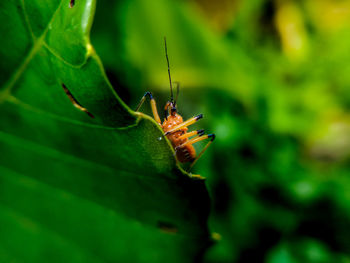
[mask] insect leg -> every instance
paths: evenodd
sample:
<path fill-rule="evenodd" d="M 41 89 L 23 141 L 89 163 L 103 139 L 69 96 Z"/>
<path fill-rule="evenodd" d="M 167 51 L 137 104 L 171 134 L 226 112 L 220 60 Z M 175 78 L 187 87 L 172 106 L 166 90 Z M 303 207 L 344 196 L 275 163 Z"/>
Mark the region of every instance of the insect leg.
<path fill-rule="evenodd" d="M 203 118 L 203 114 L 200 114 L 196 116 L 176 126 L 172 129 L 166 132 L 164 135 L 168 135 L 172 133 L 177 131 L 178 130 L 183 129 L 183 128 L 193 124 L 200 119 Z"/>
<path fill-rule="evenodd" d="M 202 136 L 204 134 L 204 130 L 202 128 L 201 130 L 191 131 L 193 132 L 188 132 L 184 134 L 177 139 L 181 140 L 192 136 L 199 134 L 197 135 Z"/>
<path fill-rule="evenodd" d="M 164 116 L 166 120 L 167 120 L 167 119 L 169 115 L 169 108 L 171 104 L 171 103 L 172 102 L 168 101 L 165 106 L 164 109 Z"/>
<path fill-rule="evenodd" d="M 206 136 L 208 136 L 209 139 L 211 136 L 211 139 L 202 150 L 193 161 L 190 166 L 188 170 L 189 172 L 198 160 L 203 154 L 214 140 L 215 138 L 215 134 L 210 134 Z"/>
<path fill-rule="evenodd" d="M 188 171 L 190 171 L 194 165 L 207 149 L 214 140 L 215 138 L 215 134 L 210 134 L 202 136 L 203 134 L 200 135 L 190 140 L 179 146 L 175 148 L 175 151 L 179 148 L 189 144 L 193 144 L 200 141 L 210 138 L 212 138 L 211 139 L 197 156 L 193 161 L 190 166 Z"/>
<path fill-rule="evenodd" d="M 141 99 L 135 111 L 139 111 L 140 108 L 144 102 L 147 96 L 148 97 L 149 97 L 152 110 L 153 115 L 156 122 L 160 124 L 161 124 L 161 122 L 157 109 L 155 99 L 153 97 L 151 92 L 146 92 L 142 98 Z"/>
<path fill-rule="evenodd" d="M 215 138 L 215 134 L 213 134 L 203 135 L 203 133 L 195 137 L 176 147 L 175 150 L 179 148 L 183 147 L 190 144 L 194 144 L 195 143 L 206 139 L 211 138 L 211 140 L 212 142 Z"/>

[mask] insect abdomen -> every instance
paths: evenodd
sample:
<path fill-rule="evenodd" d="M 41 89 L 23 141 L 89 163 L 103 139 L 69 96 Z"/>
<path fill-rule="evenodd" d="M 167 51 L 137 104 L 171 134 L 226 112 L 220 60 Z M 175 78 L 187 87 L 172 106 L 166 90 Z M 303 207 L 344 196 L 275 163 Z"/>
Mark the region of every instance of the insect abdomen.
<path fill-rule="evenodd" d="M 187 145 L 178 149 L 177 148 L 176 154 L 178 161 L 183 163 L 186 162 L 191 162 L 195 159 L 196 155 L 196 153 L 194 147 L 191 145 Z"/>
<path fill-rule="evenodd" d="M 196 155 L 195 148 L 191 145 L 184 145 L 186 146 L 177 148 L 176 152 L 176 156 L 179 162 L 191 162 L 195 159 Z M 187 138 L 181 139 L 179 139 L 179 137 L 187 132 L 188 128 L 186 127 L 184 128 L 179 130 L 175 132 L 168 135 L 167 136 L 167 137 L 171 142 L 174 148 L 175 148 L 183 144 L 189 140 Z M 166 132 L 170 130 L 177 125 L 183 122 L 183 118 L 178 114 L 174 116 L 170 116 L 165 120 L 162 125 L 162 129 Z"/>

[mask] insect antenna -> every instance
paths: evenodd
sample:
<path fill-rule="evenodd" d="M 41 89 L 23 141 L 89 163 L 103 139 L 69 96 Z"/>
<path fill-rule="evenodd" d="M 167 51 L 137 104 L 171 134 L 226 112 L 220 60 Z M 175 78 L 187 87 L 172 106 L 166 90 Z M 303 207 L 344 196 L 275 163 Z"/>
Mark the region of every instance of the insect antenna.
<path fill-rule="evenodd" d="M 168 56 L 167 52 L 167 48 L 166 37 L 164 37 L 165 48 L 166 60 L 167 58 L 168 71 L 170 86 L 171 97 L 171 101 L 172 103 L 174 102 L 173 97 L 172 81 L 171 80 L 170 68 Z"/>
<path fill-rule="evenodd" d="M 176 93 L 176 97 L 174 103 L 175 107 L 176 105 L 179 93 L 179 91 L 180 83 L 178 82 L 173 82 L 176 83 L 177 92 Z"/>

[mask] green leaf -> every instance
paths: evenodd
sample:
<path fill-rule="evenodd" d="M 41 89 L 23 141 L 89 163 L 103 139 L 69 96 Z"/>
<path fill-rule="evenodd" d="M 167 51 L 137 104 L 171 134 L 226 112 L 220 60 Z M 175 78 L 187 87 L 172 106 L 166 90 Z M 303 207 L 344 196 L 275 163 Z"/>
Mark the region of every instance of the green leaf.
<path fill-rule="evenodd" d="M 89 34 L 95 7 L 94 0 L 60 1 L 19 0 L 0 2 L 0 31 L 2 38 L 0 49 L 0 195 L 0 261 L 33 262 L 67 262 L 190 262 L 199 257 L 210 242 L 207 221 L 209 210 L 209 196 L 203 181 L 192 178 L 177 165 L 170 144 L 163 136 L 160 128 L 149 116 L 131 111 L 119 98 L 107 80 L 102 65 L 89 40 Z"/>

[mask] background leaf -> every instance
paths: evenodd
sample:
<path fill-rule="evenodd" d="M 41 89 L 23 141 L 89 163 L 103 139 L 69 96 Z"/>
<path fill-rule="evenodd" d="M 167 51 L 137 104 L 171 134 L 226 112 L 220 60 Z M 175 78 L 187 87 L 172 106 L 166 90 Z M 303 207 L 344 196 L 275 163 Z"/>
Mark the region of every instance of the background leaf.
<path fill-rule="evenodd" d="M 158 101 L 165 101 L 169 95 L 167 76 L 163 74 L 166 67 L 162 37 L 167 36 L 172 79 L 181 82 L 181 91 L 177 107 L 184 117 L 203 112 L 204 118 L 197 126 L 217 135 L 215 142 L 195 167 L 199 174 L 206 177 L 213 204 L 213 212 L 209 220 L 211 229 L 222 235 L 221 241 L 206 252 L 206 262 L 275 262 L 281 260 L 292 262 L 325 262 L 330 258 L 336 262 L 349 262 L 349 194 L 349 104 L 349 59 L 350 1 L 312 0 L 303 1 L 289 0 L 231 1 L 235 8 L 228 7 L 225 0 L 217 1 L 196 0 L 174 1 L 155 0 L 150 3 L 144 0 L 102 1 L 98 3 L 96 19 L 92 32 L 92 42 L 103 60 L 110 79 L 124 87 L 121 97 L 131 105 L 135 105 L 144 89 L 153 90 Z M 120 58 L 115 61 L 111 53 Z M 227 24 L 221 24 L 228 17 Z"/>

